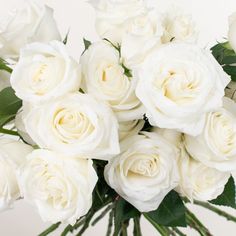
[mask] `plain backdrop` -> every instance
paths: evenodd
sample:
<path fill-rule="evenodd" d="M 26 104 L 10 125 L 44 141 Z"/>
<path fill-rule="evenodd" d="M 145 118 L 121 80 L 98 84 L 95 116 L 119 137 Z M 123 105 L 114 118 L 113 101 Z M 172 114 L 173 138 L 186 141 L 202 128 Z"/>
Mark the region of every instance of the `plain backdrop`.
<path fill-rule="evenodd" d="M 166 7 L 172 6 L 172 4 L 176 5 L 182 8 L 187 12 L 193 15 L 199 30 L 199 42 L 201 46 L 208 48 L 220 40 L 227 36 L 228 17 L 232 12 L 236 11 L 236 0 L 161 0 L 149 0 L 150 5 L 157 4 L 161 11 L 164 11 Z M 95 16 L 93 10 L 85 0 L 42 0 L 40 1 L 54 8 L 55 13 L 55 17 L 58 23 L 62 35 L 65 35 L 70 28 L 68 47 L 72 56 L 78 60 L 83 49 L 83 45 L 82 38 L 84 37 L 92 41 L 98 39 L 94 27 L 94 20 Z M 42 222 L 36 210 L 22 200 L 16 203 L 14 209 L 4 212 L 0 214 L 0 236 L 36 236 L 50 224 Z M 189 206 L 194 212 L 205 224 L 211 231 L 214 236 L 236 236 L 236 224 L 229 222 L 213 213 L 199 207 L 193 206 Z M 23 0 L 0 0 L 0 19 L 5 17 L 7 13 L 17 7 L 22 5 Z M 83 235 L 88 236 L 101 236 L 105 235 L 107 224 L 106 218 L 99 223 L 94 227 L 92 227 Z M 152 236 L 159 235 L 153 228 L 153 227 L 144 220 L 142 220 L 142 228 L 144 236 Z M 192 229 L 185 230 L 188 236 L 193 236 L 197 235 Z M 235 215 L 236 211 L 228 208 L 222 208 Z M 51 235 L 58 236 L 61 234 L 58 231 Z"/>

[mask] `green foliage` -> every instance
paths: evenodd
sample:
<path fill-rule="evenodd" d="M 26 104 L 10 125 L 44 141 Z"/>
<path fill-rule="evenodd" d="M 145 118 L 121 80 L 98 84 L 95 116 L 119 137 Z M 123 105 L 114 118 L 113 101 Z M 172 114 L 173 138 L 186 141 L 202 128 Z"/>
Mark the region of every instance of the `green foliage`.
<path fill-rule="evenodd" d="M 124 70 L 124 74 L 129 78 L 133 77 L 132 76 L 132 71 L 129 69 L 123 64 L 122 65 L 122 66 Z"/>
<path fill-rule="evenodd" d="M 185 217 L 186 209 L 181 199 L 178 194 L 174 191 L 171 191 L 164 199 L 158 209 L 154 211 L 146 213 L 144 213 L 144 215 L 152 224 L 156 224 L 165 226 L 169 226 L 174 227 L 179 226 L 186 227 L 186 221 Z"/>
<path fill-rule="evenodd" d="M 236 66 L 231 65 L 236 63 L 236 55 L 235 51 L 231 48 L 228 42 L 223 42 L 225 43 L 220 43 L 211 48 L 212 54 L 223 68 L 226 73 L 232 77 L 230 78 L 234 81 L 236 81 Z"/>
<path fill-rule="evenodd" d="M 144 114 L 143 119 L 145 122 L 143 127 L 141 131 L 151 132 L 151 131 L 153 127 L 149 122 L 149 121 L 146 115 L 145 116 Z"/>
<path fill-rule="evenodd" d="M 223 68 L 226 73 L 232 77 L 230 78 L 234 81 L 236 81 L 236 66 L 227 65 L 226 64 Z"/>
<path fill-rule="evenodd" d="M 10 73 L 12 72 L 12 69 L 9 67 L 7 62 L 1 58 L 0 59 L 0 70 L 2 70 L 6 71 Z"/>
<path fill-rule="evenodd" d="M 211 201 L 212 204 L 219 205 L 228 206 L 234 208 L 236 208 L 236 204 L 235 199 L 236 199 L 235 192 L 235 185 L 233 177 L 230 177 L 229 181 L 228 182 L 225 186 L 223 193 L 214 200 Z"/>
<path fill-rule="evenodd" d="M 119 54 L 121 54 L 121 48 L 119 44 L 116 45 L 108 39 L 107 38 L 103 38 L 103 40 L 108 42 L 109 43 L 117 50 L 118 50 Z"/>
<path fill-rule="evenodd" d="M 64 43 L 66 45 L 68 41 L 68 38 L 70 30 L 69 29 L 63 41 L 63 45 Z"/>
<path fill-rule="evenodd" d="M 128 224 L 129 220 L 133 218 L 136 218 L 140 216 L 140 212 L 126 201 L 123 199 L 119 197 L 118 198 L 115 203 L 114 210 L 115 213 L 114 218 L 115 225 L 114 236 L 119 234 L 122 228 L 122 224 Z"/>
<path fill-rule="evenodd" d="M 22 101 L 17 97 L 16 96 L 13 89 L 9 87 L 7 88 L 6 88 L 0 92 L 0 127 L 2 127 L 9 122 L 14 119 L 17 112 L 20 108 L 22 105 Z"/>
<path fill-rule="evenodd" d="M 90 47 L 92 43 L 90 42 L 92 41 L 87 40 L 84 38 L 83 37 L 83 41 L 85 49 L 84 52 Z"/>

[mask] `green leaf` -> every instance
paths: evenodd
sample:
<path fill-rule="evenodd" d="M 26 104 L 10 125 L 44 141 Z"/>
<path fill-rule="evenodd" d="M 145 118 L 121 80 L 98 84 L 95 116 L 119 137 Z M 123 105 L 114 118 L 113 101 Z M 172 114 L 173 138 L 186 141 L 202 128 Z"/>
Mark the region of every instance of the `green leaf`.
<path fill-rule="evenodd" d="M 186 227 L 186 222 L 185 215 L 186 209 L 181 199 L 178 194 L 174 191 L 171 191 L 164 199 L 158 209 L 154 211 L 146 213 L 144 213 L 144 215 L 148 220 L 149 218 L 152 222 L 156 222 L 159 226 L 160 225 L 175 227 L 177 226 Z"/>
<path fill-rule="evenodd" d="M 229 65 L 235 63 L 236 63 L 236 55 L 235 51 L 231 48 L 228 42 L 223 42 L 225 43 L 220 43 L 211 48 L 213 56 L 215 57 L 218 62 L 222 65 Z"/>
<path fill-rule="evenodd" d="M 108 39 L 107 38 L 103 38 L 103 40 L 108 42 L 109 43 L 117 50 L 118 50 L 119 54 L 121 54 L 121 46 L 118 44 L 116 45 Z"/>
<path fill-rule="evenodd" d="M 121 227 L 123 223 L 128 221 L 133 218 L 139 217 L 140 216 L 140 212 L 134 207 L 122 198 L 120 196 L 118 200 L 116 200 L 115 209 L 114 221 L 115 225 L 114 235 L 118 235 L 121 229 Z"/>
<path fill-rule="evenodd" d="M 0 59 L 0 70 L 2 70 L 6 71 L 10 73 L 12 72 L 12 69 L 9 67 L 7 62 L 1 58 Z"/>
<path fill-rule="evenodd" d="M 15 118 L 15 114 L 13 115 L 8 115 L 0 114 L 0 127 L 2 127 L 6 124 L 8 123 Z"/>
<path fill-rule="evenodd" d="M 63 41 L 63 45 L 64 43 L 66 45 L 68 41 L 68 38 L 70 30 L 69 29 Z"/>
<path fill-rule="evenodd" d="M 233 177 L 230 177 L 229 181 L 228 182 L 225 186 L 223 193 L 214 200 L 210 201 L 212 204 L 219 205 L 228 206 L 234 208 L 236 208 L 235 195 L 235 185 Z"/>
<path fill-rule="evenodd" d="M 124 74 L 129 78 L 133 77 L 132 76 L 132 73 L 130 69 L 128 69 L 123 63 L 122 66 L 124 70 Z"/>
<path fill-rule="evenodd" d="M 92 43 L 88 40 L 87 41 L 84 37 L 83 39 L 85 50 L 85 51 L 90 47 Z"/>
<path fill-rule="evenodd" d="M 17 97 L 16 96 L 13 89 L 9 87 L 4 89 L 0 92 L 0 127 L 1 127 L 10 121 L 13 120 L 17 112 L 20 108 L 22 105 L 22 101 Z"/>
<path fill-rule="evenodd" d="M 224 65 L 226 66 L 223 66 L 224 71 L 229 75 L 230 75 L 232 80 L 235 81 L 236 81 L 236 66 Z"/>

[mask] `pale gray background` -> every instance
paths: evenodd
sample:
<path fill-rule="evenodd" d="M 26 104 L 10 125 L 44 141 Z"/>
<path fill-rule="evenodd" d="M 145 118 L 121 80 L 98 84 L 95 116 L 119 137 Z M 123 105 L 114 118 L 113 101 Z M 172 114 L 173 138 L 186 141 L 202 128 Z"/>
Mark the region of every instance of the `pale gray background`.
<path fill-rule="evenodd" d="M 162 0 L 150 0 L 151 5 L 157 3 L 162 10 L 173 2 L 192 14 L 196 21 L 197 25 L 200 30 L 200 44 L 204 47 L 209 47 L 227 35 L 227 16 L 236 10 L 236 0 Z M 94 13 L 92 8 L 87 4 L 85 0 L 41 0 L 45 3 L 54 8 L 57 21 L 62 34 L 65 35 L 69 27 L 70 33 L 68 45 L 70 51 L 74 58 L 78 59 L 83 49 L 82 36 L 94 41 L 97 37 L 94 28 Z M 0 236 L 35 236 L 48 226 L 49 224 L 42 222 L 35 209 L 30 206 L 23 201 L 16 203 L 14 209 L 0 214 Z M 211 230 L 214 236 L 232 236 L 236 235 L 236 225 L 204 209 L 193 206 L 191 208 L 205 223 Z M 23 0 L 0 0 L 0 18 L 3 18 L 6 13 L 16 7 L 22 4 Z M 89 229 L 84 236 L 92 236 L 94 235 L 101 236 L 105 235 L 107 223 L 106 218 L 95 227 Z M 143 221 L 143 236 L 152 236 L 159 235 L 150 225 Z M 194 231 L 187 229 L 187 235 L 192 236 L 198 235 Z M 236 211 L 231 209 L 223 208 L 235 215 Z M 54 236 L 61 235 L 58 233 L 53 233 Z"/>

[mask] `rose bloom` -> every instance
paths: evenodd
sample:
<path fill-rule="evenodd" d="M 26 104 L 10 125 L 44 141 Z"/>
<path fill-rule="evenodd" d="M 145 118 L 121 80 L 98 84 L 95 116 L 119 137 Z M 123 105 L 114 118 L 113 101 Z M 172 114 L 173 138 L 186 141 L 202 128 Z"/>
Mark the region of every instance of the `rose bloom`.
<path fill-rule="evenodd" d="M 229 18 L 229 24 L 228 39 L 231 46 L 236 53 L 236 12 L 232 14 Z"/>
<path fill-rule="evenodd" d="M 178 164 L 180 176 L 180 183 L 176 190 L 178 192 L 183 196 L 187 197 L 191 201 L 196 200 L 205 201 L 209 201 L 215 199 L 222 194 L 227 183 L 230 177 L 230 172 L 222 172 L 214 168 L 209 167 L 198 161 L 197 161 L 190 157 L 185 148 L 184 145 L 179 146 L 180 154 L 178 161 Z"/>
<path fill-rule="evenodd" d="M 26 161 L 26 156 L 33 150 L 30 146 L 18 141 L 13 140 L 4 138 L 1 138 L 0 141 L 0 211 L 2 211 L 12 207 L 13 202 L 19 198 L 20 198 L 20 192 L 18 184 L 17 173 L 18 168 Z"/>
<path fill-rule="evenodd" d="M 192 43 L 196 42 L 197 38 L 197 32 L 195 24 L 191 16 L 186 14 L 181 10 L 175 7 L 170 10 L 163 16 L 163 20 L 162 25 L 164 29 L 164 32 L 162 36 L 162 43 L 175 42 L 187 42 Z"/>
<path fill-rule="evenodd" d="M 210 167 L 212 167 L 222 171 L 231 171 L 236 170 L 236 103 L 228 98 L 224 98 L 224 107 L 217 110 L 208 114 L 203 132 L 198 137 L 194 137 L 187 135 L 185 137 L 185 144 L 188 151 L 192 157 Z"/>
<path fill-rule="evenodd" d="M 57 151 L 71 156 L 75 155 L 88 156 L 94 159 L 108 159 L 112 156 L 118 154 L 120 150 L 119 146 L 118 129 L 118 123 L 114 115 L 108 106 L 107 106 L 100 101 L 97 101 L 89 95 L 80 93 L 73 94 L 70 94 L 50 103 L 40 106 L 36 106 L 31 108 L 23 107 L 27 115 L 23 119 L 26 131 L 39 147 Z"/>
<path fill-rule="evenodd" d="M 155 10 L 151 10 L 133 18 L 126 22 L 126 29 L 121 42 L 121 54 L 125 65 L 129 68 L 134 68 L 145 59 L 146 55 L 152 51 L 155 46 L 159 46 L 161 43 L 161 38 L 165 29 L 162 26 L 162 15 Z"/>
<path fill-rule="evenodd" d="M 141 131 L 144 126 L 145 122 L 144 120 L 135 120 L 131 121 L 119 122 L 119 140 L 121 141 L 129 137 L 137 134 Z"/>
<path fill-rule="evenodd" d="M 23 8 L 17 9 L 15 13 L 11 16 L 6 24 L 1 28 L 3 28 L 0 33 L 0 57 L 7 59 L 18 59 L 20 49 L 24 46 L 29 43 L 36 42 L 44 42 L 46 43 L 52 40 L 61 40 L 61 38 L 54 18 L 53 17 L 53 10 L 47 6 L 42 5 L 34 1 L 29 1 Z"/>
<path fill-rule="evenodd" d="M 73 225 L 79 218 L 87 213 L 92 204 L 92 193 L 98 179 L 91 160 L 76 158 L 69 158 L 59 153 L 46 150 L 42 150 L 38 149 L 27 156 L 27 161 L 20 171 L 20 183 L 22 194 L 26 200 L 36 206 L 42 219 L 54 223 L 59 222 L 68 223 Z"/>
<path fill-rule="evenodd" d="M 121 43 L 121 40 L 126 27 L 126 21 L 147 11 L 145 2 L 142 0 L 90 0 L 90 2 L 96 10 L 96 28 L 97 32 L 101 38 L 106 38 L 110 40 L 115 43 Z"/>
<path fill-rule="evenodd" d="M 70 92 L 77 91 L 79 90 L 81 79 L 81 73 L 79 65 L 69 56 L 66 46 L 61 42 L 57 41 L 53 41 L 48 44 L 40 43 L 33 43 L 28 45 L 21 50 L 19 61 L 15 67 L 11 77 L 11 84 L 16 93 L 17 96 L 23 100 L 32 103 L 42 103 L 62 96 Z"/>
<path fill-rule="evenodd" d="M 222 172 L 215 169 L 207 166 L 200 162 L 193 159 L 186 150 L 184 145 L 183 138 L 183 134 L 174 130 L 164 129 L 155 129 L 153 130 L 175 146 L 178 151 L 177 160 L 180 177 L 179 185 L 174 189 L 178 192 L 183 196 L 188 198 L 191 201 L 196 200 L 205 201 L 209 201 L 217 198 L 224 190 L 224 188 L 230 176 L 230 172 Z"/>
<path fill-rule="evenodd" d="M 126 139 L 121 142 L 121 154 L 111 159 L 105 169 L 105 178 L 108 184 L 122 197 L 142 212 L 148 212 L 157 209 L 164 198 L 169 192 L 177 186 L 179 179 L 176 160 L 176 151 L 174 147 L 160 136 L 158 134 L 145 132 L 140 135 L 135 135 Z"/>
<path fill-rule="evenodd" d="M 147 56 L 144 62 L 134 74 L 139 80 L 136 91 L 137 96 L 145 106 L 146 110 L 146 114 L 151 124 L 162 128 L 176 129 L 179 131 L 195 136 L 201 133 L 204 126 L 206 114 L 211 111 L 217 109 L 222 106 L 222 99 L 224 95 L 224 90 L 230 79 L 217 62 L 209 52 L 201 49 L 194 45 L 183 43 L 171 43 L 162 46 L 158 49 L 154 50 L 151 54 Z"/>
<path fill-rule="evenodd" d="M 35 143 L 27 132 L 26 129 L 24 122 L 24 120 L 27 116 L 30 109 L 32 109 L 32 107 L 29 103 L 23 102 L 23 103 L 22 107 L 21 107 L 16 115 L 14 122 L 14 124 L 16 128 L 18 133 L 24 141 L 32 146 L 36 146 L 36 143 Z"/>
<path fill-rule="evenodd" d="M 137 80 L 132 77 L 128 77 L 125 75 L 125 71 L 120 62 L 119 53 L 110 43 L 103 41 L 92 44 L 82 57 L 81 62 L 83 78 L 83 90 L 87 93 L 92 95 L 96 98 L 105 102 L 109 105 L 116 114 L 119 121 L 127 121 L 134 120 L 142 118 L 144 113 L 144 109 L 140 101 L 135 94 L 135 89 L 137 84 Z"/>

